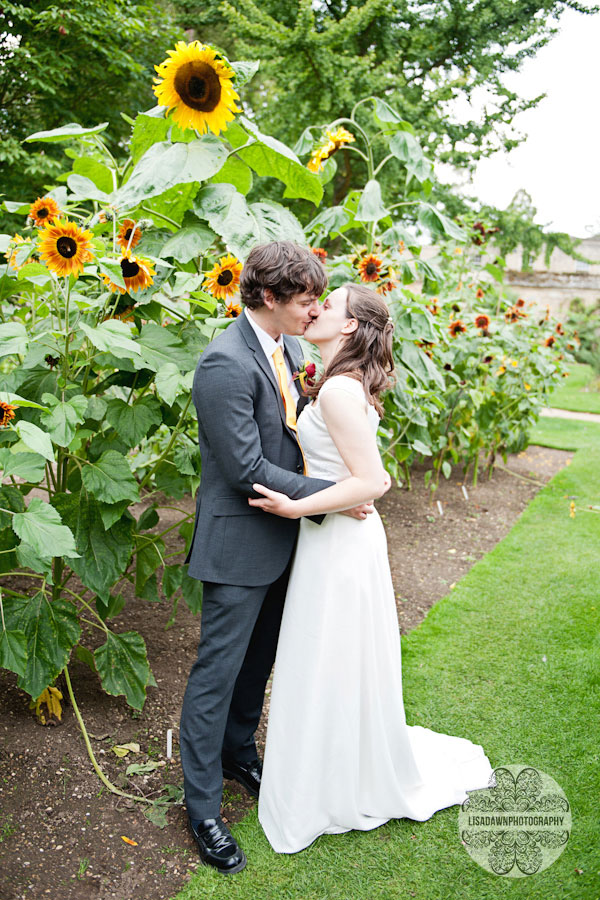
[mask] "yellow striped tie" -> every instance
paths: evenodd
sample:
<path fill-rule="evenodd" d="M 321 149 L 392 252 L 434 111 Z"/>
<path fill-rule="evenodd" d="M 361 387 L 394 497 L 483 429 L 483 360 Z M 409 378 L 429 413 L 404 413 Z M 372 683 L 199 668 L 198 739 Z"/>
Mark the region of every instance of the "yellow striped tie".
<path fill-rule="evenodd" d="M 288 374 L 282 350 L 279 345 L 272 355 L 278 380 L 281 395 L 283 399 L 286 416 L 286 423 L 288 427 L 297 433 L 296 405 L 292 396 L 288 383 Z M 304 475 L 308 474 L 306 460 L 299 441 L 298 445 L 302 454 L 304 465 Z"/>

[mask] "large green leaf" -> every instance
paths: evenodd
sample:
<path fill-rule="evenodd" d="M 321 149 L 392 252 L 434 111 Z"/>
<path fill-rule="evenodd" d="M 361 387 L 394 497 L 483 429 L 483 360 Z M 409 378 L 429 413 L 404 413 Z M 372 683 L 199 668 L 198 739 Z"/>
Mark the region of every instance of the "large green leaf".
<path fill-rule="evenodd" d="M 47 407 L 43 405 L 24 398 L 15 393 L 4 391 L 0 391 L 0 401 L 18 406 L 41 409 L 46 411 Z M 24 362 L 25 366 L 27 363 L 27 358 Z"/>
<path fill-rule="evenodd" d="M 85 585 L 106 601 L 113 585 L 125 571 L 133 549 L 132 520 L 121 519 L 107 530 L 103 524 L 96 499 L 84 491 L 71 494 L 60 493 L 53 496 L 52 502 L 66 524 L 70 527 L 75 539 L 80 558 L 70 562 L 71 567 Z"/>
<path fill-rule="evenodd" d="M 146 688 L 151 674 L 147 658 L 145 642 L 137 632 L 128 632 L 117 634 L 109 631 L 106 642 L 94 651 L 94 660 L 104 688 L 108 693 L 115 696 L 124 695 L 129 705 L 136 709 L 142 709 L 146 698 Z"/>
<path fill-rule="evenodd" d="M 12 526 L 14 531 L 23 542 L 30 545 L 38 556 L 44 557 L 51 556 L 63 556 L 74 558 L 79 556 L 71 530 L 63 524 L 60 516 L 56 509 L 41 499 L 36 497 L 31 500 L 26 510 L 13 516 Z"/>
<path fill-rule="evenodd" d="M 35 483 L 39 482 L 43 478 L 45 471 L 45 459 L 37 453 L 23 452 L 12 453 L 7 447 L 0 449 L 0 470 L 5 479 L 12 475 L 28 482 Z"/>
<path fill-rule="evenodd" d="M 152 323 L 148 323 L 142 327 L 137 345 L 145 365 L 154 371 L 158 371 L 168 362 L 172 362 L 179 366 L 185 372 L 195 366 L 197 359 L 195 352 L 189 349 L 167 328 Z"/>
<path fill-rule="evenodd" d="M 252 79 L 258 70 L 261 61 L 255 60 L 247 61 L 239 60 L 241 61 L 230 62 L 229 64 L 235 73 L 235 88 L 237 89 Z"/>
<path fill-rule="evenodd" d="M 416 137 L 408 131 L 398 131 L 391 139 L 389 143 L 391 152 L 403 163 L 414 163 L 423 157 L 422 149 Z"/>
<path fill-rule="evenodd" d="M 223 184 L 211 184 L 203 187 L 199 192 L 194 203 L 194 211 L 201 219 L 206 219 L 213 230 L 220 235 L 229 249 L 242 260 L 246 258 L 252 247 L 261 242 L 256 234 L 257 228 L 256 222 L 250 211 L 245 197 L 237 191 L 233 185 Z"/>
<path fill-rule="evenodd" d="M 70 602 L 60 599 L 50 602 L 42 590 L 31 597 L 13 597 L 3 600 L 5 619 L 7 627 L 10 631 L 19 631 L 25 634 L 27 645 L 27 657 L 25 670 L 18 680 L 18 685 L 35 699 L 52 683 L 68 661 L 71 649 L 79 640 L 81 631 L 75 607 Z"/>
<path fill-rule="evenodd" d="M 239 158 L 233 156 L 228 158 L 222 169 L 214 176 L 210 180 L 210 182 L 217 183 L 228 183 L 232 184 L 244 195 L 248 193 L 252 187 L 253 181 L 252 171 L 248 165 Z"/>
<path fill-rule="evenodd" d="M 101 132 L 107 128 L 109 123 L 105 122 L 95 126 L 86 128 L 77 123 L 70 123 L 58 128 L 46 131 L 37 132 L 25 138 L 25 142 L 39 141 L 52 142 L 60 142 L 76 138 L 84 137 Z"/>
<path fill-rule="evenodd" d="M 22 420 L 16 423 L 15 428 L 24 445 L 34 452 L 39 454 L 49 461 L 54 461 L 54 453 L 51 440 L 48 434 L 32 423 L 27 421 Z"/>
<path fill-rule="evenodd" d="M 15 354 L 25 354 L 29 343 L 29 338 L 24 324 L 16 321 L 12 321 L 0 325 L 0 357 Z"/>
<path fill-rule="evenodd" d="M 96 327 L 91 327 L 82 322 L 77 326 L 82 330 L 90 341 L 97 349 L 130 358 L 140 355 L 140 349 L 135 341 L 131 337 L 131 329 L 126 323 L 116 319 L 108 319 Z"/>
<path fill-rule="evenodd" d="M 194 369 L 185 375 L 182 375 L 178 366 L 173 363 L 165 363 L 157 372 L 155 378 L 156 389 L 158 394 L 168 405 L 172 405 L 177 396 L 185 391 L 191 390 L 194 374 Z"/>
<path fill-rule="evenodd" d="M 84 467 L 82 473 L 82 480 L 86 490 L 93 494 L 98 500 L 108 503 L 113 503 L 126 499 L 135 502 L 139 500 L 139 488 L 126 458 L 115 450 L 106 450 L 96 462 L 89 462 Z"/>
<path fill-rule="evenodd" d="M 89 399 L 82 395 L 77 395 L 66 401 L 60 401 L 53 395 L 46 393 L 42 396 L 44 401 L 52 409 L 41 414 L 41 421 L 53 441 L 60 446 L 67 447 L 72 441 L 76 431 L 77 425 L 83 423 Z"/>
<path fill-rule="evenodd" d="M 160 253 L 161 257 L 171 257 L 182 263 L 186 263 L 205 252 L 218 236 L 208 226 L 198 223 L 182 228 L 171 237 L 162 248 Z"/>
<path fill-rule="evenodd" d="M 323 194 L 323 187 L 318 177 L 303 166 L 293 151 L 283 143 L 270 136 L 262 134 L 255 125 L 244 116 L 240 116 L 238 122 L 255 141 L 252 145 L 238 151 L 238 156 L 252 168 L 258 175 L 277 178 L 286 185 L 284 197 L 308 199 L 317 204 L 321 201 Z"/>
<path fill-rule="evenodd" d="M 136 555 L 136 572 L 135 591 L 137 596 L 141 595 L 147 582 L 160 565 L 164 564 L 165 545 L 163 540 L 144 535 L 138 535 L 136 539 L 137 550 Z"/>
<path fill-rule="evenodd" d="M 421 351 L 412 341 L 406 340 L 401 342 L 400 356 L 401 360 L 423 384 L 427 385 L 432 381 L 442 389 L 445 387 L 443 378 L 435 365 L 426 354 Z"/>
<path fill-rule="evenodd" d="M 207 219 L 212 229 L 218 233 L 231 251 L 243 260 L 254 246 L 277 239 L 282 240 L 288 239 L 301 243 L 306 243 L 302 227 L 294 215 L 284 207 L 274 202 L 265 201 L 248 204 L 245 198 L 231 185 L 217 184 L 205 186 L 201 189 L 194 205 L 194 211 L 200 218 Z"/>
<path fill-rule="evenodd" d="M 153 144 L 144 154 L 135 167 L 127 183 L 112 195 L 111 201 L 121 209 L 127 209 L 138 205 L 149 198 L 157 196 L 178 185 L 187 183 L 204 181 L 216 174 L 226 161 L 227 151 L 219 139 L 212 135 L 206 135 L 189 143 L 172 143 L 164 141 Z"/>
<path fill-rule="evenodd" d="M 108 194 L 112 192 L 114 188 L 113 174 L 107 166 L 92 157 L 81 157 L 74 160 L 73 165 L 73 172 L 90 179 L 99 190 Z"/>
<path fill-rule="evenodd" d="M 402 129 L 412 129 L 412 125 L 401 117 L 387 102 L 378 97 L 373 97 L 372 99 L 374 106 L 374 115 L 379 122 L 389 128 Z"/>
<path fill-rule="evenodd" d="M 0 668 L 5 668 L 21 676 L 25 675 L 27 658 L 27 637 L 23 631 L 17 630 L 8 631 L 6 630 L 0 630 Z"/>
<path fill-rule="evenodd" d="M 335 206 L 327 208 L 318 214 L 309 224 L 306 229 L 308 231 L 323 230 L 330 235 L 338 233 L 343 227 L 349 223 L 352 217 L 350 212 L 342 206 Z"/>
<path fill-rule="evenodd" d="M 389 214 L 389 210 L 383 205 L 380 185 L 377 180 L 371 179 L 367 183 L 361 195 L 355 215 L 356 221 L 369 222 L 378 221 Z"/>
<path fill-rule="evenodd" d="M 19 513 L 25 511 L 25 502 L 22 494 L 17 487 L 7 484 L 0 488 L 0 526 L 0 530 L 12 525 L 12 516 L 8 509 L 14 513 Z"/>
<path fill-rule="evenodd" d="M 164 115 L 164 107 L 156 107 L 152 110 L 138 114 L 134 123 L 130 146 L 130 153 L 135 164 L 154 143 L 164 140 L 172 123 Z"/>
<path fill-rule="evenodd" d="M 467 236 L 464 230 L 445 215 L 429 203 L 422 202 L 419 211 L 418 217 L 419 223 L 429 229 L 434 238 L 447 236 L 461 242 L 466 241 Z"/>
<path fill-rule="evenodd" d="M 193 614 L 199 613 L 202 607 L 203 587 L 202 582 L 189 576 L 184 570 L 181 584 L 181 588 L 184 599 L 187 605 Z"/>
<path fill-rule="evenodd" d="M 107 420 L 115 429 L 123 441 L 130 447 L 135 447 L 148 432 L 151 426 L 162 424 L 162 415 L 160 405 L 156 398 L 149 396 L 144 396 L 130 404 L 119 398 L 114 398 L 109 401 L 106 416 Z"/>
<path fill-rule="evenodd" d="M 70 174 L 67 179 L 68 186 L 74 196 L 79 199 L 88 199 L 95 200 L 101 203 L 108 203 L 110 199 L 109 194 L 99 189 L 91 179 L 86 176 L 78 174 Z"/>

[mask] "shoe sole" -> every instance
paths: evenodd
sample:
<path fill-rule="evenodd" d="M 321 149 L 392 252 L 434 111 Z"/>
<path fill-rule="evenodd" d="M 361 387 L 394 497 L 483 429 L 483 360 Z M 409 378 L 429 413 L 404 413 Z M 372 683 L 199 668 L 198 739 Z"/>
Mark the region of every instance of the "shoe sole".
<path fill-rule="evenodd" d="M 247 858 L 243 850 L 242 853 L 242 859 L 237 865 L 232 868 L 227 869 L 223 869 L 205 860 L 200 855 L 200 862 L 202 865 L 215 870 L 221 874 L 228 875 L 237 873 L 245 868 L 247 864 Z"/>
<path fill-rule="evenodd" d="M 258 798 L 258 792 L 250 785 L 248 781 L 243 778 L 243 776 L 236 774 L 225 768 L 223 768 L 223 775 L 225 779 L 231 780 L 235 780 L 242 784 L 251 795 Z"/>

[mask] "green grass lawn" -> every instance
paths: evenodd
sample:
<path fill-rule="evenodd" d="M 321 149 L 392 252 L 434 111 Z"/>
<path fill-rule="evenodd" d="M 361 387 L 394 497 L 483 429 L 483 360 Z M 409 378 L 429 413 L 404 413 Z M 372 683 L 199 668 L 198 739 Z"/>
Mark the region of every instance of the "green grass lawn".
<path fill-rule="evenodd" d="M 590 446 L 600 446 L 600 423 L 580 420 L 540 417 L 530 434 L 530 443 L 553 448 L 569 450 L 578 450 Z"/>
<path fill-rule="evenodd" d="M 548 406 L 580 412 L 600 413 L 600 379 L 590 365 L 576 363 L 568 366 L 569 376 L 549 395 Z"/>
<path fill-rule="evenodd" d="M 600 795 L 600 589 L 598 579 L 600 552 L 600 514 L 584 509 L 600 503 L 600 431 L 595 436 L 534 498 L 506 537 L 468 572 L 450 593 L 432 608 L 423 623 L 402 639 L 404 700 L 408 721 L 482 744 L 494 767 L 513 763 L 531 765 L 554 777 L 565 793 L 572 809 L 572 833 L 561 857 L 540 874 L 516 879 L 492 875 L 471 860 L 458 836 L 458 805 L 439 811 L 424 823 L 398 818 L 373 831 L 323 836 L 303 852 L 288 855 L 273 852 L 257 821 L 256 808 L 232 830 L 249 857 L 247 867 L 236 876 L 225 876 L 202 866 L 175 900 L 269 900 L 276 897 L 291 900 L 411 900 L 494 900 L 498 898 L 597 900 L 600 896 L 600 837 L 598 800 Z M 568 514 L 571 498 L 577 506 L 574 519 Z M 576 423 L 560 422 L 561 429 Z"/>

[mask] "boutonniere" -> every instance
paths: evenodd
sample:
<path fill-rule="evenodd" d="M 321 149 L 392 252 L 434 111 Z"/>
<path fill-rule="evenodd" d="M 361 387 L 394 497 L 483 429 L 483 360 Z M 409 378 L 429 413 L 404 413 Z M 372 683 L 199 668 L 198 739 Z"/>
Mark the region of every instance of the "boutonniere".
<path fill-rule="evenodd" d="M 314 384 L 314 377 L 316 373 L 316 364 L 308 360 L 305 360 L 301 368 L 293 373 L 293 380 L 300 383 L 301 390 L 304 394 L 307 384 L 311 386 Z"/>

